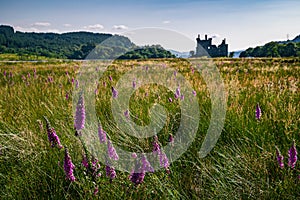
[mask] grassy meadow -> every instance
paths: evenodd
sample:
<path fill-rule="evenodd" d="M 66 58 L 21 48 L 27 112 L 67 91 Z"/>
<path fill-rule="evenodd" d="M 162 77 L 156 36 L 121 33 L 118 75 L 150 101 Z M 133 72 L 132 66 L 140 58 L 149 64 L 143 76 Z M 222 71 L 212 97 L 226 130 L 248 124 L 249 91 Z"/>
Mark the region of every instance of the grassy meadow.
<path fill-rule="evenodd" d="M 300 195 L 300 164 L 298 160 L 294 169 L 288 166 L 288 151 L 295 140 L 296 146 L 300 151 L 300 92 L 299 88 L 300 72 L 300 58 L 238 59 L 221 58 L 213 60 L 219 70 L 225 84 L 227 99 L 227 107 L 225 123 L 222 133 L 215 147 L 205 158 L 199 158 L 198 153 L 210 123 L 211 105 L 208 91 L 201 75 L 184 59 L 158 60 L 161 63 L 184 76 L 196 91 L 200 112 L 200 120 L 196 138 L 186 152 L 177 160 L 170 164 L 169 171 L 164 169 L 146 174 L 143 183 L 136 185 L 129 180 L 129 173 L 116 170 L 117 178 L 111 179 L 106 177 L 105 163 L 100 163 L 101 177 L 91 177 L 82 164 L 84 149 L 79 137 L 75 137 L 72 101 L 73 90 L 76 86 L 76 75 L 82 63 L 73 61 L 23 62 L 0 62 L 0 199 L 280 199 L 297 199 Z M 152 138 L 140 140 L 126 135 L 115 123 L 111 111 L 112 88 L 123 74 L 138 65 L 151 66 L 156 60 L 131 60 L 129 61 L 116 61 L 108 67 L 99 81 L 96 96 L 96 111 L 104 129 L 115 145 L 119 145 L 129 150 L 151 152 L 152 148 Z M 175 99 L 173 92 L 159 85 L 145 85 L 135 91 L 130 102 L 130 114 L 134 122 L 140 125 L 149 125 L 149 110 L 154 103 L 158 103 L 166 108 L 168 113 L 165 126 L 157 135 L 161 146 L 167 145 L 170 134 L 175 137 L 180 121 L 180 99 Z M 48 140 L 45 120 L 43 116 L 47 117 L 58 136 L 62 145 L 67 147 L 75 167 L 74 174 L 76 181 L 72 182 L 66 179 L 64 171 L 64 149 L 52 148 Z M 284 157 L 284 168 L 279 167 L 276 156 L 276 145 Z M 262 114 L 260 119 L 255 118 L 256 105 L 259 104 Z"/>

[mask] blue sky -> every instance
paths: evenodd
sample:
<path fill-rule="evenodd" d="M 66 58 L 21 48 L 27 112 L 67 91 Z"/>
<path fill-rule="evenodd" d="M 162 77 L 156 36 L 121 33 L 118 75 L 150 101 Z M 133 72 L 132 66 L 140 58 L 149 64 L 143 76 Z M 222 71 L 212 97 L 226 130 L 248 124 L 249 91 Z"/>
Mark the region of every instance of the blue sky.
<path fill-rule="evenodd" d="M 12 0 L 8 1 L 0 0 L 0 24 L 5 24 L 12 25 L 16 30 L 23 31 L 50 32 L 62 32 L 83 30 L 96 32 L 115 33 L 121 34 L 138 28 L 149 27 L 163 28 L 179 32 L 194 41 L 198 33 L 202 36 L 206 34 L 214 38 L 214 43 L 219 43 L 221 39 L 226 38 L 229 45 L 230 50 L 238 50 L 263 44 L 273 40 L 286 40 L 287 36 L 291 39 L 300 34 L 300 0 L 256 0 L 248 1 L 226 0 L 174 0 L 170 1 L 148 0 L 110 1 L 94 0 L 78 1 L 80 0 L 66 1 L 60 1 L 56 0 L 48 1 L 35 0 L 19 1 Z"/>

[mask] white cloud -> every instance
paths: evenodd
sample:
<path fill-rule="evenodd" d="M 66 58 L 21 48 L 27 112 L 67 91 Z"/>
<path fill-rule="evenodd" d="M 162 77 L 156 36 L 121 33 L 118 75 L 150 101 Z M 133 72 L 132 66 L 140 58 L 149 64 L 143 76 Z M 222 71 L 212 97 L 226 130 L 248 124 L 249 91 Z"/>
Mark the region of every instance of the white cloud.
<path fill-rule="evenodd" d="M 62 25 L 65 27 L 71 27 L 72 25 L 67 23 Z"/>
<path fill-rule="evenodd" d="M 90 25 L 82 27 L 85 29 L 92 30 L 96 31 L 94 30 L 100 30 L 104 29 L 104 26 L 100 24 L 93 24 L 95 25 Z"/>
<path fill-rule="evenodd" d="M 31 25 L 31 26 L 36 27 L 47 27 L 51 26 L 51 23 L 47 22 L 36 22 L 32 24 Z"/>
<path fill-rule="evenodd" d="M 161 23 L 166 24 L 168 24 L 172 22 L 168 20 L 167 20 L 166 20 Z"/>
<path fill-rule="evenodd" d="M 57 29 L 46 29 L 46 30 L 44 29 L 42 30 L 35 27 L 27 27 L 15 26 L 14 29 L 21 32 L 34 32 L 39 33 L 44 32 L 59 33 L 61 32 Z"/>
<path fill-rule="evenodd" d="M 123 25 L 114 25 L 113 28 L 115 30 L 126 30 L 129 28 L 127 26 Z"/>

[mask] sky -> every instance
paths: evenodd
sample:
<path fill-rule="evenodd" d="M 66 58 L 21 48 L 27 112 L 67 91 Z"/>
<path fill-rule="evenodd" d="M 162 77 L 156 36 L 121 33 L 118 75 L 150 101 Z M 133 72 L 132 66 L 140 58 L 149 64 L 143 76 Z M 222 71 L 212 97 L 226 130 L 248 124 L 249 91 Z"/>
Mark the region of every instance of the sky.
<path fill-rule="evenodd" d="M 134 39 L 133 34 L 138 30 L 148 27 L 156 28 L 157 34 L 150 32 L 144 36 L 144 40 L 157 36 L 170 33 L 169 43 L 178 44 L 174 46 L 164 48 L 176 48 L 175 50 L 183 51 L 194 50 L 196 43 L 196 38 L 199 33 L 203 39 L 205 34 L 213 38 L 213 43 L 218 44 L 225 38 L 229 46 L 229 51 L 243 50 L 249 47 L 254 47 L 272 41 L 286 40 L 287 38 L 292 39 L 300 34 L 300 0 L 254 0 L 250 1 L 234 0 L 168 0 L 164 1 L 154 0 L 130 0 L 126 1 L 116 0 L 89 0 L 83 1 L 75 0 L 69 1 L 51 0 L 53 1 L 30 0 L 22 0 L 18 1 L 14 0 L 0 0 L 0 24 L 11 25 L 16 30 L 26 32 L 54 32 L 61 33 L 73 31 L 89 31 L 103 33 L 124 34 L 138 44 L 144 42 Z M 183 45 L 188 40 L 189 45 Z M 176 37 L 179 35 L 183 37 Z"/>

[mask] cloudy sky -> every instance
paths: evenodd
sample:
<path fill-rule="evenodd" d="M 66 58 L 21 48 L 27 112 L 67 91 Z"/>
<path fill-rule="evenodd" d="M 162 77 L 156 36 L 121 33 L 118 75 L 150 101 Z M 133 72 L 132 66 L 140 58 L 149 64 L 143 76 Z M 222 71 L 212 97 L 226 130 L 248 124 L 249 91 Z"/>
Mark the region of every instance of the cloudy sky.
<path fill-rule="evenodd" d="M 291 39 L 300 34 L 300 0 L 254 0 L 250 1 L 232 0 L 171 0 L 164 1 L 160 0 L 130 0 L 126 1 L 116 0 L 94 0 L 78 1 L 80 0 L 64 1 L 54 0 L 50 1 L 32 0 L 22 1 L 10 0 L 8 1 L 0 0 L 0 24 L 12 25 L 15 29 L 20 31 L 49 32 L 63 32 L 85 30 L 87 31 L 122 34 L 122 33 L 145 27 L 153 27 L 171 30 L 178 32 L 182 34 L 191 40 L 194 46 L 195 38 L 199 34 L 203 37 L 205 33 L 214 38 L 214 42 L 218 44 L 224 37 L 229 44 L 229 51 L 245 49 L 249 47 L 263 44 L 270 41 Z"/>

